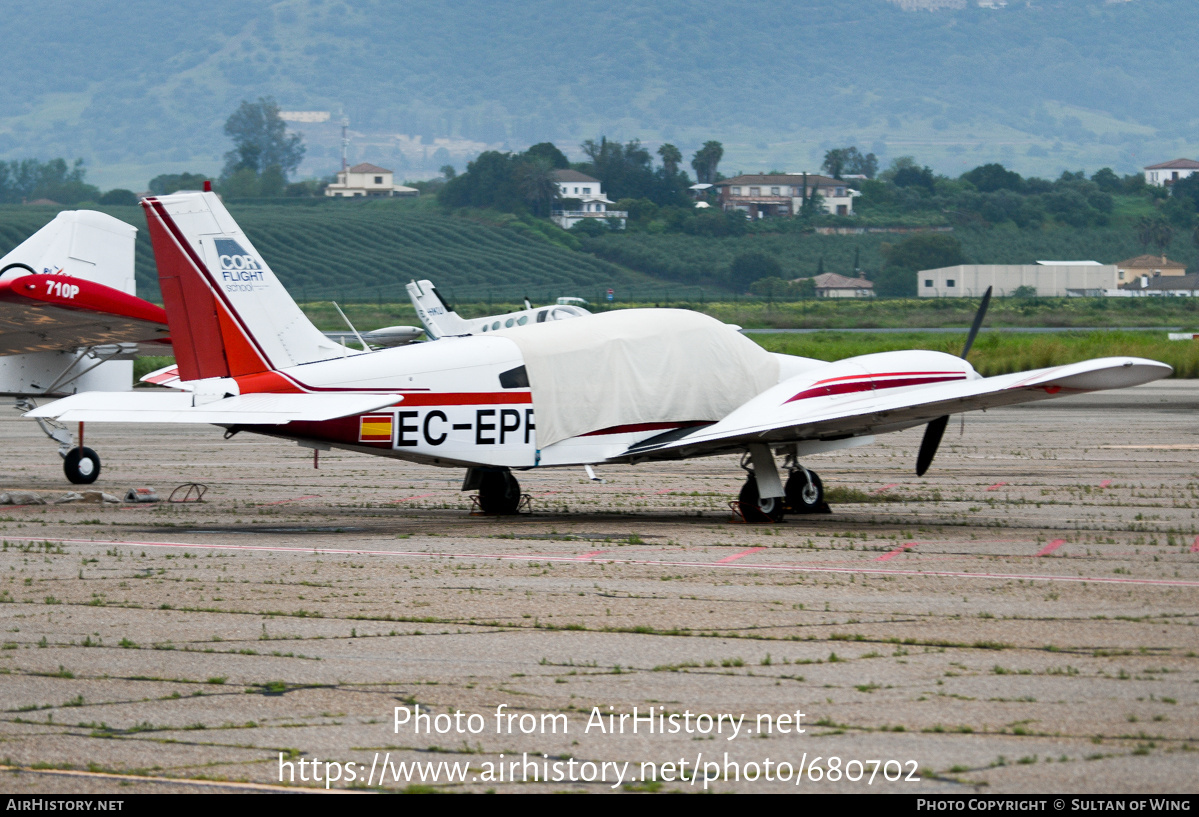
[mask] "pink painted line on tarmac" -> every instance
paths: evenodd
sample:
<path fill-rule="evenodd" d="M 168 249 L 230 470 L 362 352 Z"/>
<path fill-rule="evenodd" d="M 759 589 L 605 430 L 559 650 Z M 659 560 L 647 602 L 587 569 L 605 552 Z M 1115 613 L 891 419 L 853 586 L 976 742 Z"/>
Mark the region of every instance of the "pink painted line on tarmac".
<path fill-rule="evenodd" d="M 592 559 L 597 556 L 607 552 L 608 551 L 602 550 L 597 550 L 586 554 L 582 554 L 574 558 L 579 561 L 586 561 Z"/>
<path fill-rule="evenodd" d="M 1109 478 L 1101 481 L 1098 485 L 1099 488 L 1106 488 L 1110 486 L 1112 482 Z"/>
<path fill-rule="evenodd" d="M 1195 539 L 1193 544 L 1189 551 L 1192 553 L 1199 553 L 1199 535 Z"/>
<path fill-rule="evenodd" d="M 666 567 L 710 568 L 797 573 L 814 573 L 896 575 L 929 578 L 953 578 L 1010 581 L 1015 580 L 1082 583 L 1142 585 L 1199 588 L 1199 581 L 1168 579 L 1144 579 L 1102 576 L 1082 576 L 990 573 L 986 572 L 909 570 L 862 566 L 833 567 L 798 564 L 749 564 L 618 558 L 608 558 L 597 563 Z M 256 545 L 229 545 L 196 543 L 74 539 L 49 537 L 6 537 L 7 541 L 55 542 L 64 544 L 171 549 L 290 553 L 300 555 L 344 556 L 375 556 L 401 558 L 447 559 L 465 559 L 577 563 L 576 556 L 549 556 L 541 554 L 484 553 L 413 551 Z"/>
<path fill-rule="evenodd" d="M 764 547 L 753 547 L 719 560 L 714 564 L 728 564 L 756 552 L 767 549 Z"/>
<path fill-rule="evenodd" d="M 900 485 L 899 483 L 891 483 L 878 488 L 870 493 L 877 494 L 882 493 L 892 488 L 896 487 Z"/>
<path fill-rule="evenodd" d="M 905 552 L 906 551 L 915 547 L 917 543 L 915 542 L 909 542 L 895 548 L 887 553 L 878 557 L 873 561 L 887 561 L 892 559 Z"/>
<path fill-rule="evenodd" d="M 1055 539 L 1049 543 L 1037 553 L 1034 555 L 1038 557 L 1046 556 L 1050 554 L 1066 543 L 1066 540 L 1062 539 Z"/>
<path fill-rule="evenodd" d="M 990 486 L 985 490 L 992 491 L 1009 484 L 1005 482 L 999 482 Z"/>
<path fill-rule="evenodd" d="M 426 493 L 428 494 L 417 495 L 403 498 L 391 501 L 391 504 L 394 504 L 413 500 L 431 497 L 436 495 L 433 493 Z"/>
<path fill-rule="evenodd" d="M 264 505 L 277 505 L 310 499 L 320 498 L 322 495 L 306 495 L 304 496 L 297 497 L 290 499 L 286 499 L 274 502 L 262 503 Z"/>

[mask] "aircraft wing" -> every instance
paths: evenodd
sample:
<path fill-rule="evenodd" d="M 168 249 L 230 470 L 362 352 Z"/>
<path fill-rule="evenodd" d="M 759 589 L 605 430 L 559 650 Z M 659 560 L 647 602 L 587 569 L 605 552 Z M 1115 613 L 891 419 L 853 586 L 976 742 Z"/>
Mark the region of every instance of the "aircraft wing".
<path fill-rule="evenodd" d="M 322 421 L 370 412 L 398 403 L 403 397 L 395 394 L 251 394 L 228 397 L 193 406 L 194 395 L 188 392 L 85 392 L 50 403 L 24 415 L 30 417 L 52 418 L 65 422 L 75 421 L 236 425 L 280 425 L 295 421 Z"/>
<path fill-rule="evenodd" d="M 79 349 L 83 347 L 136 343 L 164 346 L 157 354 L 170 354 L 164 343 L 169 333 L 165 311 L 161 307 L 109 286 L 74 276 L 47 274 L 31 274 L 0 281 L 0 355 Z"/>
<path fill-rule="evenodd" d="M 910 428 L 949 414 L 1067 396 L 1073 394 L 1138 385 L 1168 376 L 1173 370 L 1167 365 L 1146 359 L 1123 357 L 1096 359 L 1073 364 L 994 377 L 919 386 L 888 394 L 871 391 L 832 396 L 785 382 L 762 393 L 711 426 L 669 432 L 634 445 L 618 459 L 648 459 L 690 457 L 741 448 L 750 443 L 782 444 L 818 440 L 836 440 Z"/>

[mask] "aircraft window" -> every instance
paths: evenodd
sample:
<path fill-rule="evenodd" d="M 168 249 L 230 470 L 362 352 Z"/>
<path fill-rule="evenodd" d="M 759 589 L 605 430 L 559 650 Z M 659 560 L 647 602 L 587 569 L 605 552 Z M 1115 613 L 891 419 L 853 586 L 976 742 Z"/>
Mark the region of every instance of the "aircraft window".
<path fill-rule="evenodd" d="M 489 327 L 485 324 L 484 324 L 481 331 L 483 332 L 487 332 Z"/>
<path fill-rule="evenodd" d="M 517 388 L 529 388 L 529 383 L 526 369 L 524 365 L 504 372 L 499 375 L 499 379 L 501 387 L 506 389 Z"/>
<path fill-rule="evenodd" d="M 536 319 L 538 323 L 545 322 L 546 318 L 547 318 L 548 310 L 541 310 L 538 314 Z"/>
<path fill-rule="evenodd" d="M 514 324 L 515 323 L 514 319 L 510 318 L 508 318 L 505 322 L 505 324 L 504 324 L 506 328 L 511 328 Z"/>
<path fill-rule="evenodd" d="M 500 324 L 501 325 L 499 321 L 495 321 L 492 325 L 492 329 L 497 331 L 500 327 Z"/>
<path fill-rule="evenodd" d="M 579 311 L 573 307 L 567 306 L 559 306 L 552 309 L 550 319 L 553 320 L 560 320 L 575 317 L 580 315 Z"/>
<path fill-rule="evenodd" d="M 528 323 L 528 315 L 523 315 L 517 319 L 517 324 L 522 326 Z"/>

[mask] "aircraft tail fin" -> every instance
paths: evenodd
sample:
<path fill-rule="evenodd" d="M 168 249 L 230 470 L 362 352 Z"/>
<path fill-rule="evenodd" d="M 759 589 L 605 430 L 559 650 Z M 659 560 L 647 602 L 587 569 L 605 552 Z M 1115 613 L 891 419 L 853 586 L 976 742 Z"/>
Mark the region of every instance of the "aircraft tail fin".
<path fill-rule="evenodd" d="M 440 337 L 473 334 L 468 322 L 460 317 L 453 308 L 444 301 L 430 280 L 411 281 L 406 288 L 418 316 L 432 340 Z"/>
<path fill-rule="evenodd" d="M 201 192 L 152 197 L 143 200 L 179 372 L 183 381 L 253 374 L 348 355 L 347 348 L 328 339 L 310 322 L 213 192 Z"/>
<path fill-rule="evenodd" d="M 129 294 L 135 294 L 134 255 L 136 228 L 108 215 L 93 211 L 62 211 L 54 219 L 0 259 L 0 277 L 5 279 L 26 274 L 60 274 L 95 282 Z"/>

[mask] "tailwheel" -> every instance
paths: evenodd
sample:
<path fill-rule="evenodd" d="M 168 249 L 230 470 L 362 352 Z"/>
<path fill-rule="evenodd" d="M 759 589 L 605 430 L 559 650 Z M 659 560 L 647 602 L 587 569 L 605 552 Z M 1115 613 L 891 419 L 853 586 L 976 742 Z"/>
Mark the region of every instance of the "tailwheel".
<path fill-rule="evenodd" d="M 785 514 L 784 501 L 783 497 L 760 498 L 755 476 L 751 473 L 740 491 L 739 498 L 741 514 L 748 523 L 770 523 L 782 521 Z"/>
<path fill-rule="evenodd" d="M 517 513 L 521 500 L 521 491 L 519 483 L 508 469 L 486 471 L 481 476 L 478 489 L 478 498 L 480 510 L 486 515 L 512 515 Z"/>
<path fill-rule="evenodd" d="M 94 450 L 86 447 L 73 447 L 65 454 L 63 467 L 67 479 L 74 484 L 89 484 L 95 482 L 100 473 L 101 467 L 100 459 Z"/>
<path fill-rule="evenodd" d="M 827 512 L 828 508 L 824 498 L 824 491 L 822 482 L 816 473 L 803 468 L 795 468 L 788 478 L 784 488 L 787 506 L 790 511 L 797 514 L 807 514 Z"/>

